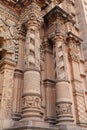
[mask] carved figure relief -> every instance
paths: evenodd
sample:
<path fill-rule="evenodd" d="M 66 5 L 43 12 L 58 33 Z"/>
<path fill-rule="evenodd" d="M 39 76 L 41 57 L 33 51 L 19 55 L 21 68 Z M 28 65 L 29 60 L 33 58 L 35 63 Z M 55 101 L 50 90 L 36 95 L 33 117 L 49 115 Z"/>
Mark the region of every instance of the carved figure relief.
<path fill-rule="evenodd" d="M 35 108 L 33 107 L 40 109 L 41 105 L 41 99 L 39 97 L 35 96 L 27 96 L 23 98 L 22 104 L 22 108 L 28 107 L 31 108 Z"/>
<path fill-rule="evenodd" d="M 56 111 L 57 115 L 66 114 L 72 114 L 71 103 L 58 103 L 56 107 Z"/>

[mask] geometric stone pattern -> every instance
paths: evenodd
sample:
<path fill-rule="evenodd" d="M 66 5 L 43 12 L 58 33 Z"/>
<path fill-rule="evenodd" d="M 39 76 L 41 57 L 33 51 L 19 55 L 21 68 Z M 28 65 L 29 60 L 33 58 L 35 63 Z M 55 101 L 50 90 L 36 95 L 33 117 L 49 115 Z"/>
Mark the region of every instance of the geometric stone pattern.
<path fill-rule="evenodd" d="M 83 95 L 81 96 L 77 96 L 78 103 L 77 104 L 77 108 L 76 108 L 78 112 L 78 117 L 79 117 L 77 122 L 80 123 L 81 122 L 82 123 L 86 123 L 87 121 L 87 115 L 85 114 L 86 108 L 85 110 L 85 105 L 84 96 Z"/>
<path fill-rule="evenodd" d="M 78 20 L 80 20 L 77 15 L 78 11 L 78 7 L 76 7 L 78 2 L 73 0 L 70 1 L 66 0 L 23 0 L 1 0 L 0 3 L 0 130 L 6 129 L 7 130 L 17 130 L 38 129 L 75 130 L 83 130 L 87 129 L 87 86 L 86 82 L 87 77 L 85 72 L 84 59 L 82 47 L 82 37 L 80 31 L 81 27 L 78 26 Z M 84 1 L 85 7 L 86 9 L 86 1 Z M 81 8 L 81 1 L 80 6 Z"/>

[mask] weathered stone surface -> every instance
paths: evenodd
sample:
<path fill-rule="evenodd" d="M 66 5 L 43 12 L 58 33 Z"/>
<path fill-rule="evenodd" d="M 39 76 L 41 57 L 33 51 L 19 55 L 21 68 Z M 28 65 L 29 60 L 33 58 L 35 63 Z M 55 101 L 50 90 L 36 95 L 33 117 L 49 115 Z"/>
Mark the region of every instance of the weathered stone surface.
<path fill-rule="evenodd" d="M 86 45 L 87 39 L 86 27 L 87 23 L 86 12 L 87 14 L 86 8 L 87 4 L 86 0 L 79 1 L 71 0 L 8 0 L 1 0 L 0 3 L 0 130 L 36 130 L 34 129 L 41 130 L 87 130 L 87 67 L 87 62 L 85 61 L 87 56 L 87 49 Z M 84 61 L 83 50 L 84 49 L 85 60 Z"/>

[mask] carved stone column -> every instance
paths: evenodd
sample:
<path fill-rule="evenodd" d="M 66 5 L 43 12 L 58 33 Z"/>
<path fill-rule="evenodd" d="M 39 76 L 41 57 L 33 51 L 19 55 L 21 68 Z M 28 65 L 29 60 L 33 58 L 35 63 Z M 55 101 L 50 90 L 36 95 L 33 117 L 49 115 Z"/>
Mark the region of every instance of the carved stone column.
<path fill-rule="evenodd" d="M 72 116 L 72 104 L 70 92 L 70 84 L 67 73 L 68 73 L 67 70 L 66 65 L 67 67 L 67 62 L 65 54 L 64 45 L 65 40 L 64 42 L 65 37 L 64 34 L 58 32 L 54 35 L 53 39 L 52 39 L 55 45 L 54 46 L 54 57 L 55 67 L 55 71 L 56 87 L 56 112 L 57 122 L 58 124 L 62 124 L 65 123 L 63 124 L 69 123 L 73 121 Z"/>
<path fill-rule="evenodd" d="M 86 109 L 85 104 L 86 104 L 85 97 L 86 96 L 85 93 L 85 87 L 86 89 L 85 80 L 85 72 L 83 66 L 84 68 L 84 61 L 82 56 L 81 53 L 83 53 L 81 49 L 81 39 L 73 34 L 72 32 L 71 35 L 70 33 L 67 40 L 68 46 L 68 50 L 69 54 L 68 54 L 69 56 L 70 68 L 72 71 L 71 70 L 72 79 L 73 93 L 74 99 L 74 103 L 75 109 L 74 107 L 76 114 L 76 122 L 81 125 L 84 125 L 82 124 L 86 125 L 87 117 Z"/>
<path fill-rule="evenodd" d="M 23 91 L 22 108 L 22 112 L 23 112 L 22 116 L 25 120 L 25 118 L 32 119 L 36 120 L 41 118 L 41 100 L 40 83 L 40 38 L 39 29 L 40 23 L 39 16 L 36 15 L 38 14 L 33 13 L 31 10 L 35 11 L 36 8 L 38 12 L 40 11 L 40 7 L 35 3 L 32 2 L 30 6 L 31 8 L 29 16 L 29 20 L 26 24 L 27 31 L 26 38 L 25 48 L 24 63 L 25 68 L 24 71 L 24 87 Z"/>

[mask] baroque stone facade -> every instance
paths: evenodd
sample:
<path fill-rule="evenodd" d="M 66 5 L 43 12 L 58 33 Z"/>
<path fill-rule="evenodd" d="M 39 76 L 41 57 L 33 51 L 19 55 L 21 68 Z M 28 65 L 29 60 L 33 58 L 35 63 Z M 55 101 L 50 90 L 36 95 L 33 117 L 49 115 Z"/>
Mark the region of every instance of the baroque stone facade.
<path fill-rule="evenodd" d="M 87 4 L 86 0 L 81 0 L 81 1 L 75 0 L 1 0 L 0 3 L 0 130 L 26 130 L 41 129 L 48 130 L 46 129 L 59 130 L 87 130 L 87 79 L 86 72 L 86 61 L 84 60 L 83 49 L 86 42 L 83 37 L 84 27 L 80 28 L 83 21 L 79 22 L 78 11 L 80 15 L 80 16 L 86 18 L 87 16 L 79 12 L 78 7 L 83 8 Z M 84 53 L 86 58 L 87 57 L 86 53 Z M 84 14 L 86 10 L 82 13 Z M 82 1 L 84 5 L 83 7 Z"/>

